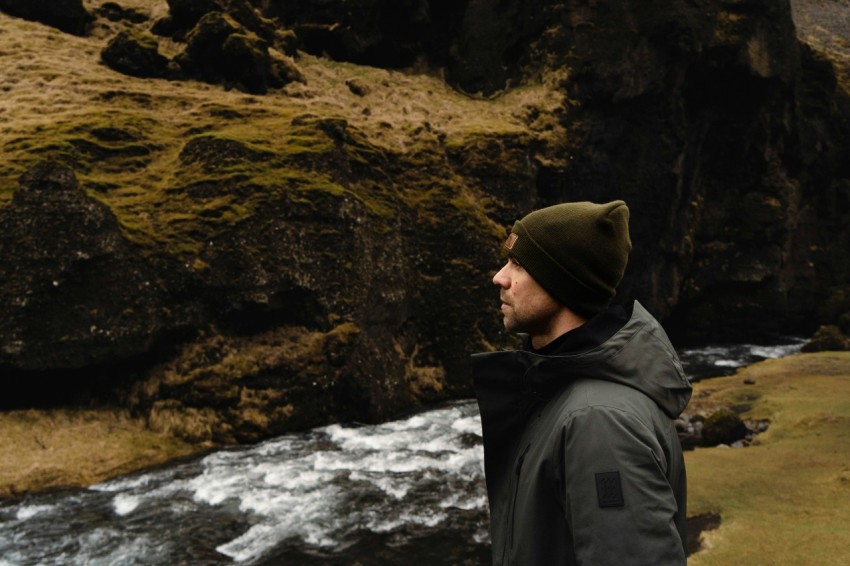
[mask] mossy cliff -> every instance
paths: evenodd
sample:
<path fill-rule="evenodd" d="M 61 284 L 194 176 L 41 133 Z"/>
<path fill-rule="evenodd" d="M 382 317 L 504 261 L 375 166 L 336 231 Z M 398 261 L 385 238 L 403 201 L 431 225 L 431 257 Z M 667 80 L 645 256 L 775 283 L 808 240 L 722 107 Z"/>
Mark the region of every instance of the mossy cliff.
<path fill-rule="evenodd" d="M 6 406 L 82 401 L 91 394 L 116 399 L 154 426 L 195 440 L 246 441 L 339 419 L 375 421 L 445 397 L 469 394 L 468 354 L 503 342 L 490 275 L 497 266 L 505 226 L 535 206 L 562 200 L 628 200 L 635 250 L 622 293 L 639 299 L 684 333 L 776 332 L 839 319 L 833 308 L 818 312 L 848 280 L 846 103 L 842 53 L 816 51 L 797 41 L 788 2 L 761 1 L 555 2 L 388 2 L 377 0 L 284 3 L 241 0 L 83 2 L 82 35 L 70 35 L 7 7 L 0 20 L 3 59 L 0 189 L 0 363 Z"/>

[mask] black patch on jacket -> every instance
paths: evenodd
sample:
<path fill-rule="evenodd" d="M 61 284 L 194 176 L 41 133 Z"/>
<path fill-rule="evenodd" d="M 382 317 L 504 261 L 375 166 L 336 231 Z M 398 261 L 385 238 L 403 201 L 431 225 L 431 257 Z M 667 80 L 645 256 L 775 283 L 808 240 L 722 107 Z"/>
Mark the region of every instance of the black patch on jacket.
<path fill-rule="evenodd" d="M 613 472 L 597 473 L 595 475 L 599 508 L 624 507 L 624 500 L 619 471 Z"/>

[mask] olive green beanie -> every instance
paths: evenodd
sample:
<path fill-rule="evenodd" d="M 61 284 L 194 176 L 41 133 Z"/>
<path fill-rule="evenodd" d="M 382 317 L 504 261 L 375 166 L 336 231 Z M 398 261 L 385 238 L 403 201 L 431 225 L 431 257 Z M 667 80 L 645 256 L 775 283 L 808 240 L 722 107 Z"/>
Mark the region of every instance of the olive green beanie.
<path fill-rule="evenodd" d="M 603 204 L 584 202 L 564 203 L 534 211 L 515 223 L 504 247 L 507 254 L 518 262 L 555 299 L 580 315 L 590 317 L 604 310 L 611 302 L 624 272 L 631 247 L 628 224 L 630 211 L 624 201 L 619 200 Z"/>

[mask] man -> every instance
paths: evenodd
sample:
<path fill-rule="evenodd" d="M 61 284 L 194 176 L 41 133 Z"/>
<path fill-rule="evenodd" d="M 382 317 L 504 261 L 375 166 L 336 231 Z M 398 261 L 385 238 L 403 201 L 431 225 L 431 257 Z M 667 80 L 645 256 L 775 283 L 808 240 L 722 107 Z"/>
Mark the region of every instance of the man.
<path fill-rule="evenodd" d="M 685 517 L 686 490 L 684 460 L 673 421 L 686 406 L 692 392 L 674 350 L 659 323 L 636 301 L 627 306 L 609 306 L 624 272 L 631 246 L 628 228 L 629 210 L 622 200 L 604 204 L 566 203 L 535 211 L 516 222 L 503 247 L 509 260 L 492 280 L 500 288 L 501 310 L 507 331 L 525 333 L 523 350 L 474 354 L 473 370 L 483 429 L 486 479 L 490 506 L 493 563 L 497 565 L 543 566 L 558 565 L 684 565 L 686 552 Z"/>

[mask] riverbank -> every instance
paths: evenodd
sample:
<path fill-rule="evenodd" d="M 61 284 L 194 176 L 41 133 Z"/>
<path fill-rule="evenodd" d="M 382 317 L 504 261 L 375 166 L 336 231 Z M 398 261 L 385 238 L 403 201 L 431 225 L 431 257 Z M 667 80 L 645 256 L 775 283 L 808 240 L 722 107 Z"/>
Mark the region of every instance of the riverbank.
<path fill-rule="evenodd" d="M 172 436 L 150 430 L 142 420 L 133 418 L 120 409 L 85 409 L 21 410 L 0 412 L 0 498 L 67 487 L 85 487 L 127 473 L 159 465 L 172 460 L 208 451 L 211 447 L 201 444 L 191 444 Z"/>
<path fill-rule="evenodd" d="M 745 448 L 699 448 L 686 454 L 689 489 L 689 516 L 719 516 L 718 528 L 702 532 L 702 550 L 689 559 L 690 566 L 726 566 L 736 564 L 844 565 L 850 562 L 850 494 L 850 352 L 825 352 L 814 354 L 802 354 L 755 364 L 731 376 L 697 383 L 689 412 L 726 407 L 733 407 L 746 419 L 770 419 L 769 428 Z"/>
<path fill-rule="evenodd" d="M 758 363 L 727 377 L 704 380 L 696 384 L 690 414 L 729 406 L 749 420 L 769 419 L 769 427 L 746 448 L 700 448 L 686 453 L 689 477 L 689 518 L 702 517 L 690 523 L 704 529 L 699 535 L 703 548 L 689 559 L 692 566 L 727 566 L 737 564 L 845 564 L 850 558 L 850 507 L 842 503 L 850 496 L 850 353 L 829 352 L 797 355 Z M 17 411 L 0 413 L 0 491 L 5 497 L 69 486 L 86 486 L 109 478 L 208 450 L 208 446 L 189 444 L 145 428 L 144 423 L 116 410 Z M 458 483 L 454 489 L 459 490 L 469 483 Z"/>

